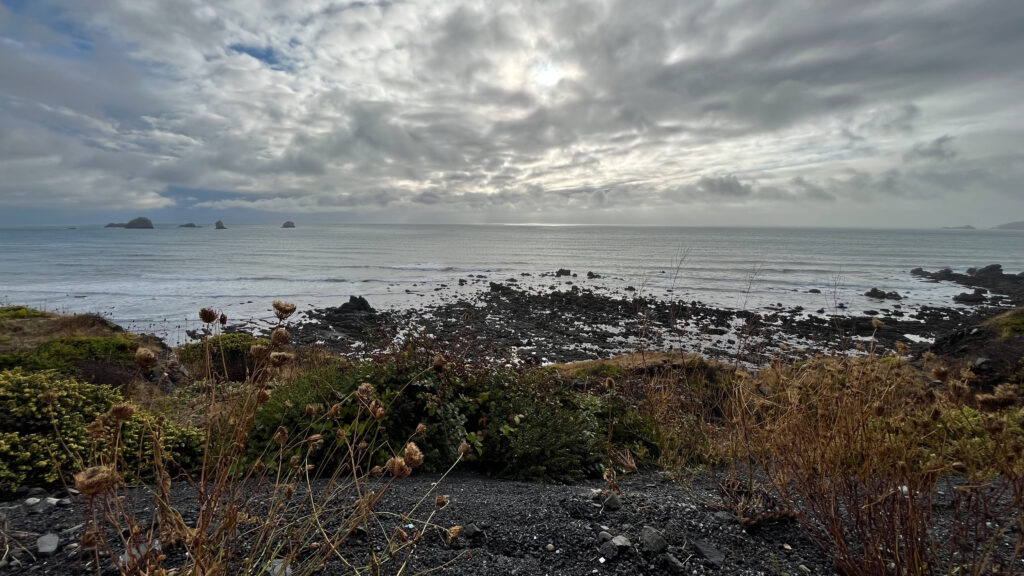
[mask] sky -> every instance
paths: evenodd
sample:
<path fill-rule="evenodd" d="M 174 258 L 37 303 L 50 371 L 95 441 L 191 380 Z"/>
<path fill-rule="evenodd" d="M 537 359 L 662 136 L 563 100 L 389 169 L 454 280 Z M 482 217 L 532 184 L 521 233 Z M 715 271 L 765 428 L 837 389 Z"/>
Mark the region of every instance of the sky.
<path fill-rule="evenodd" d="M 145 215 L 157 222 L 272 222 L 567 223 L 662 225 L 932 227 L 968 224 L 987 227 L 1024 218 L 1024 5 L 1020 0 L 810 1 L 756 0 L 491 1 L 167 0 L 0 0 L 0 225 L 100 223 Z"/>

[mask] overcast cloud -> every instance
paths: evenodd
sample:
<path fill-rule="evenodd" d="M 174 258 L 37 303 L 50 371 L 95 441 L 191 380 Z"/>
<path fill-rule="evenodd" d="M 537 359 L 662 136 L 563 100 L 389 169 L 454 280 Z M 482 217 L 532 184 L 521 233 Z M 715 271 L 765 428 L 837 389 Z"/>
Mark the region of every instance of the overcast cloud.
<path fill-rule="evenodd" d="M 446 1 L 342 2 L 319 0 L 142 1 L 136 0 L 0 0 L 0 224 L 62 212 L 62 219 L 103 220 L 108 213 L 148 214 L 158 221 L 230 218 L 271 221 L 285 214 L 321 221 L 538 222 L 928 226 L 964 224 L 987 226 L 1024 218 L 1024 2 L 1009 0 L 890 2 L 844 1 Z"/>

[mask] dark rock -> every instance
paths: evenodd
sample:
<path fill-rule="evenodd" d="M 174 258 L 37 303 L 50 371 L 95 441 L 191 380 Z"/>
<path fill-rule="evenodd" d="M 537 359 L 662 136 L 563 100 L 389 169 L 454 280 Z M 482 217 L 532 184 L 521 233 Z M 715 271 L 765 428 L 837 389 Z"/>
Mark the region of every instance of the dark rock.
<path fill-rule="evenodd" d="M 349 302 L 343 304 L 337 309 L 342 313 L 375 313 L 374 309 L 363 296 L 350 296 Z"/>
<path fill-rule="evenodd" d="M 596 279 L 601 278 L 601 276 L 591 271 L 587 271 L 587 278 L 590 279 Z"/>
<path fill-rule="evenodd" d="M 53 555 L 57 550 L 59 546 L 59 538 L 57 534 L 53 533 L 48 533 L 39 537 L 36 544 L 37 548 L 37 554 L 42 557 L 48 557 Z"/>
<path fill-rule="evenodd" d="M 474 523 L 470 523 L 465 525 L 462 532 L 462 536 L 468 539 L 473 539 L 478 538 L 486 536 L 485 535 L 484 531 Z"/>
<path fill-rule="evenodd" d="M 661 532 L 650 526 L 644 526 L 641 531 L 640 541 L 643 549 L 646 553 L 657 554 L 663 552 L 668 548 L 668 544 Z"/>
<path fill-rule="evenodd" d="M 227 228 L 226 227 L 222 221 L 218 220 L 215 224 L 215 229 L 219 230 L 223 230 Z"/>
<path fill-rule="evenodd" d="M 622 506 L 621 500 L 617 494 L 612 493 L 602 497 L 600 500 L 601 504 L 606 510 L 615 511 L 620 510 Z"/>
<path fill-rule="evenodd" d="M 296 227 L 294 222 L 292 221 L 287 221 L 283 223 L 281 227 L 284 228 L 294 228 Z"/>
<path fill-rule="evenodd" d="M 26 494 L 29 497 L 40 497 L 46 495 L 47 491 L 43 488 L 39 487 L 33 487 L 29 488 Z"/>
<path fill-rule="evenodd" d="M 705 541 L 701 540 L 694 541 L 694 548 L 703 558 L 716 567 L 721 567 L 725 561 L 725 557 L 723 553 Z"/>
<path fill-rule="evenodd" d="M 607 559 L 611 560 L 617 557 L 619 552 L 618 547 L 610 541 L 605 542 L 599 547 L 599 551 L 602 556 Z"/>
<path fill-rule="evenodd" d="M 198 228 L 198 226 L 194 223 L 189 223 L 179 225 L 179 228 Z"/>
<path fill-rule="evenodd" d="M 985 295 L 975 292 L 973 293 L 961 293 L 953 297 L 953 301 L 957 303 L 974 305 L 984 303 L 986 300 Z"/>
<path fill-rule="evenodd" d="M 808 290 L 808 293 L 815 294 L 820 294 L 822 293 L 820 289 L 814 288 Z"/>
<path fill-rule="evenodd" d="M 900 300 L 903 298 L 898 293 L 894 291 L 886 292 L 875 287 L 870 290 L 864 294 L 866 297 L 878 299 L 883 299 Z"/>
<path fill-rule="evenodd" d="M 556 271 L 555 275 L 556 277 L 567 276 L 571 276 L 571 271 L 568 269 L 561 268 Z"/>
<path fill-rule="evenodd" d="M 598 533 L 598 542 L 603 543 L 609 541 L 613 538 L 612 534 L 606 531 L 602 531 Z"/>
<path fill-rule="evenodd" d="M 153 229 L 154 226 L 151 220 L 145 217 L 138 217 L 126 223 L 109 223 L 104 227 L 109 228 L 143 229 Z"/>
<path fill-rule="evenodd" d="M 736 514 L 726 511 L 722 510 L 715 512 L 714 517 L 719 520 L 723 522 L 729 523 L 733 523 L 737 522 Z"/>

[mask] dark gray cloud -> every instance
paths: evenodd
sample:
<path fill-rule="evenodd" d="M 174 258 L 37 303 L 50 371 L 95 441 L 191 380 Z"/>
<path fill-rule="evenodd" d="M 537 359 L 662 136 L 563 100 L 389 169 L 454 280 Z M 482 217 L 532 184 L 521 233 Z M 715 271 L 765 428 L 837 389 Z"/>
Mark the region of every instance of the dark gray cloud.
<path fill-rule="evenodd" d="M 497 219 L 646 222 L 652 218 L 691 223 L 750 223 L 745 214 L 775 215 L 775 222 L 850 224 L 850 215 L 904 209 L 904 222 L 925 224 L 963 214 L 959 199 L 971 197 L 979 218 L 996 223 L 1024 206 L 1017 183 L 1024 174 L 1024 130 L 1017 108 L 1024 85 L 1017 54 L 1024 53 L 1024 4 L 1011 0 L 895 2 L 718 1 L 478 1 L 342 2 L 331 0 L 231 0 L 185 10 L 171 3 L 53 0 L 0 8 L 0 206 L 42 208 L 57 206 L 150 210 L 193 203 L 202 208 L 357 214 L 367 218 Z M 218 191 L 204 198 L 172 193 L 179 188 Z"/>

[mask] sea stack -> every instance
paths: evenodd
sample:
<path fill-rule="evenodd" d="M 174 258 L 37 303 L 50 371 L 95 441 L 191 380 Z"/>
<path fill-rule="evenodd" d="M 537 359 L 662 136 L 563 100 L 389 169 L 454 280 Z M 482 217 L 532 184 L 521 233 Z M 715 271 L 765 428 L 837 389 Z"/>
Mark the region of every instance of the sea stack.
<path fill-rule="evenodd" d="M 197 228 L 198 226 L 194 223 L 190 222 L 185 224 L 179 225 L 179 228 Z"/>
<path fill-rule="evenodd" d="M 153 229 L 154 226 L 151 220 L 145 217 L 138 217 L 126 223 L 109 223 L 104 227 L 109 228 L 143 229 Z"/>
<path fill-rule="evenodd" d="M 284 228 L 294 228 L 296 227 L 294 222 L 292 221 L 287 221 L 283 223 L 281 227 Z"/>
<path fill-rule="evenodd" d="M 215 229 L 219 230 L 223 230 L 227 228 L 226 227 L 222 221 L 218 220 L 215 224 Z"/>

